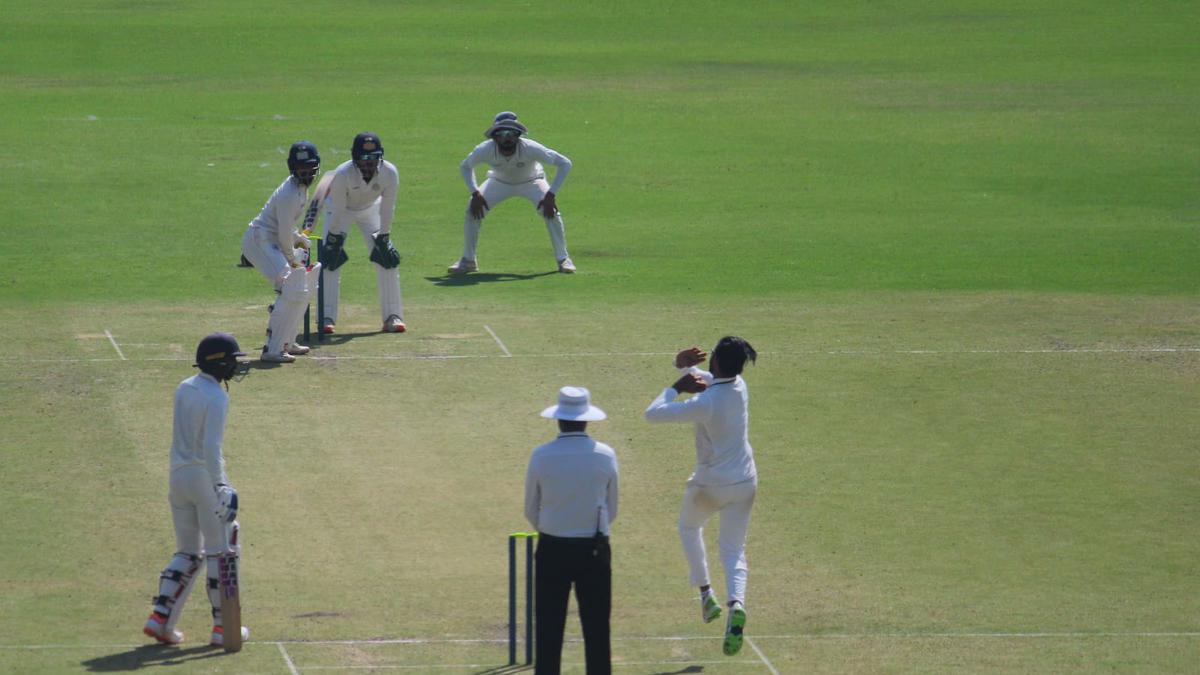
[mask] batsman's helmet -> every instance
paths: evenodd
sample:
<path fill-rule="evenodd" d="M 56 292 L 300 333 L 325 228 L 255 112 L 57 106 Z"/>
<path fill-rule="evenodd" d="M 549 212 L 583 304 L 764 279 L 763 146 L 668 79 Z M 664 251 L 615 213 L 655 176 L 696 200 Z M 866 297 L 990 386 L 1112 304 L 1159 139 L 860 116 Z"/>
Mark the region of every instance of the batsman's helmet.
<path fill-rule="evenodd" d="M 236 374 L 244 374 L 237 357 L 246 355 L 240 348 L 235 338 L 227 333 L 217 332 L 204 337 L 197 347 L 195 367 L 221 381 L 232 379 Z"/>
<path fill-rule="evenodd" d="M 353 161 L 357 162 L 364 159 L 371 158 L 378 159 L 383 157 L 384 153 L 384 148 L 379 138 L 376 134 L 369 132 L 363 132 L 356 135 L 352 143 L 351 154 Z"/>
<path fill-rule="evenodd" d="M 289 170 L 301 184 L 308 185 L 315 177 L 319 171 L 320 165 L 320 157 L 315 145 L 307 141 L 300 141 L 292 144 L 289 150 L 287 164 Z"/>

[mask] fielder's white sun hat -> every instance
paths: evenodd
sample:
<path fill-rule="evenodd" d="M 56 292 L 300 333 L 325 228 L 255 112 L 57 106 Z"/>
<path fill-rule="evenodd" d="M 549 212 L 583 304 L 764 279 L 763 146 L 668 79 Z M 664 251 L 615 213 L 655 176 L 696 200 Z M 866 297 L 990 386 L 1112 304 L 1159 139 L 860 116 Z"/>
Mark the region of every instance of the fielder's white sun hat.
<path fill-rule="evenodd" d="M 599 421 L 607 418 L 606 413 L 599 408 L 590 404 L 590 393 L 586 388 L 580 387 L 565 386 L 560 389 L 558 397 L 558 404 L 547 408 L 541 412 L 541 417 L 572 421 Z"/>

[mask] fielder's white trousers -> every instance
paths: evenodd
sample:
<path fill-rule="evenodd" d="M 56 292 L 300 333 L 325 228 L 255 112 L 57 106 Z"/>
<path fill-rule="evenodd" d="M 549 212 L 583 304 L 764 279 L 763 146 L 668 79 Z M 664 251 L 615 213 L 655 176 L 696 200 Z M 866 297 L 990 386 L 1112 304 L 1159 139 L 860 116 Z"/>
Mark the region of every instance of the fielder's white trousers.
<path fill-rule="evenodd" d="M 380 208 L 381 200 L 377 200 L 370 206 L 360 211 L 344 211 L 336 217 L 331 211 L 326 213 L 326 237 L 331 233 L 341 235 L 347 233 L 351 224 L 357 224 L 369 256 L 374 247 L 374 236 L 380 229 Z M 386 269 L 371 261 L 376 273 L 381 317 L 381 323 L 386 322 L 389 317 L 393 315 L 403 318 L 402 300 L 398 274 L 399 268 Z M 323 276 L 324 287 L 321 291 L 324 295 L 324 316 L 321 321 L 328 319 L 336 323 L 338 319 L 341 267 L 332 271 L 326 269 Z"/>
<path fill-rule="evenodd" d="M 715 514 L 720 513 L 720 521 L 718 543 L 720 558 L 725 572 L 728 601 L 744 602 L 748 568 L 745 553 L 745 543 L 752 509 L 757 489 L 757 479 L 731 485 L 707 486 L 695 483 L 694 476 L 688 481 L 683 500 L 678 527 L 683 548 L 688 561 L 690 584 L 697 587 L 710 584 L 703 533 L 704 524 Z"/>
<path fill-rule="evenodd" d="M 487 203 L 490 210 L 510 197 L 519 196 L 524 198 L 534 205 L 535 209 L 549 190 L 549 185 L 545 179 L 539 179 L 519 184 L 509 184 L 488 178 L 479 187 L 479 191 Z M 543 218 L 554 249 L 556 261 L 569 257 L 565 240 L 565 229 L 561 212 L 556 213 L 553 218 L 544 218 L 540 210 L 537 210 L 538 215 Z M 464 244 L 462 257 L 467 260 L 477 260 L 477 246 L 482 220 L 474 218 L 470 212 L 470 199 L 465 216 L 464 227 Z"/>
<path fill-rule="evenodd" d="M 223 510 L 206 467 L 199 465 L 179 467 L 171 471 L 168 496 L 177 540 L 177 551 L 197 556 L 219 554 L 232 550 L 228 540 L 230 528 L 219 518 Z"/>

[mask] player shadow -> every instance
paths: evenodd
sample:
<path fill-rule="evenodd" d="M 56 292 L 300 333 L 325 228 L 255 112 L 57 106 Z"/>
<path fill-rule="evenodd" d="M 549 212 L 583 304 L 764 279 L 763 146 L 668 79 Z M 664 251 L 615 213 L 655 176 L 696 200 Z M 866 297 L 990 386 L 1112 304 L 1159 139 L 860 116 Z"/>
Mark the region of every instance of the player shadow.
<path fill-rule="evenodd" d="M 328 335 L 325 335 L 323 339 L 318 339 L 315 334 L 307 341 L 301 343 L 313 349 L 313 354 L 316 354 L 320 347 L 339 346 L 359 338 L 383 335 L 388 335 L 390 334 L 380 330 L 375 331 L 353 332 L 340 332 Z"/>
<path fill-rule="evenodd" d="M 704 667 L 700 665 L 691 665 L 678 670 L 670 671 L 666 671 L 659 673 L 655 673 L 652 675 L 683 675 L 688 674 L 701 673 L 704 671 Z"/>
<path fill-rule="evenodd" d="M 260 370 L 272 370 L 280 367 L 285 364 L 274 362 L 268 362 L 257 360 L 249 361 L 249 370 L 255 371 Z"/>
<path fill-rule="evenodd" d="M 110 672 L 133 671 L 149 667 L 181 665 L 219 656 L 226 654 L 223 649 L 209 645 L 181 648 L 159 644 L 139 646 L 131 650 L 82 661 L 80 665 L 85 667 L 90 672 Z"/>
<path fill-rule="evenodd" d="M 530 664 L 512 664 L 510 665 L 497 666 L 480 671 L 476 671 L 471 675 L 506 675 L 534 670 L 534 665 Z"/>
<path fill-rule="evenodd" d="M 424 278 L 435 286 L 446 287 L 458 287 L 476 285 L 483 283 L 532 280 L 541 277 L 559 274 L 556 270 L 533 274 L 497 273 L 473 273 L 461 275 L 428 276 Z"/>

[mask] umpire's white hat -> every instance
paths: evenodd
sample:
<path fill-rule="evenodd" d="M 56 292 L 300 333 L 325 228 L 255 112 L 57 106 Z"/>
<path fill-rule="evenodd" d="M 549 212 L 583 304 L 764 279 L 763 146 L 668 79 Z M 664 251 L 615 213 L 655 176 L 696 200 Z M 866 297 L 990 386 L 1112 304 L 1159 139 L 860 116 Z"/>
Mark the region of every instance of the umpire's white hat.
<path fill-rule="evenodd" d="M 558 397 L 558 404 L 547 408 L 541 412 L 541 417 L 572 421 L 597 421 L 606 419 L 607 415 L 603 410 L 590 404 L 590 393 L 587 388 L 566 386 L 560 389 Z"/>

